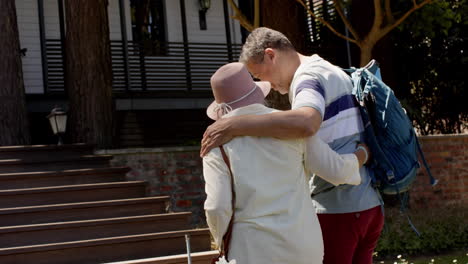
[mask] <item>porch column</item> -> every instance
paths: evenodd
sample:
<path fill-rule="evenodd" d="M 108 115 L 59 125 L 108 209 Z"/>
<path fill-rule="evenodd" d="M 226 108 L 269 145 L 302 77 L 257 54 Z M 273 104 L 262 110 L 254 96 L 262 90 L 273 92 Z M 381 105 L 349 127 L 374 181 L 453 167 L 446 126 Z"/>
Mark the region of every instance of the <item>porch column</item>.
<path fill-rule="evenodd" d="M 233 59 L 232 43 L 231 36 L 230 21 L 228 5 L 227 0 L 223 0 L 224 17 L 225 25 L 226 36 L 228 55 L 228 59 L 230 63 L 231 61 L 232 63 Z"/>
<path fill-rule="evenodd" d="M 185 61 L 186 79 L 186 83 L 188 91 L 192 91 L 192 82 L 191 73 L 190 60 L 189 49 L 188 40 L 187 25 L 185 9 L 185 0 L 180 0 L 180 7 L 182 26 L 183 39 L 184 53 Z"/>
<path fill-rule="evenodd" d="M 60 33 L 61 47 L 62 63 L 63 75 L 64 91 L 67 95 L 66 67 L 67 67 L 65 51 L 65 43 L 66 39 L 65 26 L 65 20 L 64 9 L 63 0 L 58 0 L 59 17 Z"/>
<path fill-rule="evenodd" d="M 129 69 L 129 65 L 128 60 L 129 62 L 128 47 L 128 41 L 126 23 L 125 9 L 125 5 L 124 0 L 119 0 L 120 23 L 121 29 L 121 33 L 122 45 L 124 60 L 124 66 L 125 82 L 126 86 L 125 88 L 127 92 L 131 89 L 130 74 Z"/>
<path fill-rule="evenodd" d="M 48 67 L 46 44 L 45 30 L 44 9 L 44 5 L 43 0 L 39 0 L 37 1 L 38 7 L 39 29 L 40 37 L 41 57 L 42 67 L 42 71 L 43 83 L 44 93 L 47 94 L 48 92 Z"/>

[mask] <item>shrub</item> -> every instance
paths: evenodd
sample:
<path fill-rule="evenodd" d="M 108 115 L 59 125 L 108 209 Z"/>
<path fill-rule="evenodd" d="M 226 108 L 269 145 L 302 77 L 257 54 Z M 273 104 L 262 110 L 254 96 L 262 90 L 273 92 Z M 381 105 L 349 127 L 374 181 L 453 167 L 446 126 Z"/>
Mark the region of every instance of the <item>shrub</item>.
<path fill-rule="evenodd" d="M 396 208 L 386 209 L 385 226 L 377 246 L 376 251 L 379 257 L 384 257 L 402 254 L 409 255 L 435 253 L 439 253 L 451 250 L 468 248 L 468 229 L 467 208 L 459 208 L 415 209 L 408 210 L 408 214 L 421 235 L 419 238 L 409 224 L 407 218 L 406 214 L 402 213 Z"/>

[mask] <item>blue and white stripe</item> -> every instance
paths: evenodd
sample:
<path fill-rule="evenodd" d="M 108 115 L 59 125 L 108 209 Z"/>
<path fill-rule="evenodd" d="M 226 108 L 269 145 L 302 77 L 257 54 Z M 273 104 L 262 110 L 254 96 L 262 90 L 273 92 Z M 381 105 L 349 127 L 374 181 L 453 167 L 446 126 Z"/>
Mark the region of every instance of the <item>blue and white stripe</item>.
<path fill-rule="evenodd" d="M 318 79 L 306 79 L 299 83 L 295 91 L 296 95 L 293 104 L 293 108 L 295 109 L 306 106 L 316 108 L 322 115 L 323 122 L 320 129 L 318 135 L 321 139 L 330 144 L 335 141 L 341 138 L 347 138 L 348 136 L 357 134 L 363 131 L 363 128 L 357 103 L 353 95 L 347 94 L 345 90 L 340 93 L 335 91 L 331 91 L 330 94 L 335 94 L 334 100 L 328 101 L 330 97 L 326 97 L 323 86 Z"/>
<path fill-rule="evenodd" d="M 357 141 L 363 141 L 363 126 L 358 105 L 351 93 L 352 85 L 350 78 L 339 68 L 322 59 L 314 54 L 301 64 L 294 76 L 289 93 L 292 109 L 303 107 L 311 107 L 317 109 L 322 115 L 322 123 L 317 135 L 339 154 L 351 153 L 355 150 Z M 369 209 L 380 204 L 378 195 L 370 184 L 370 178 L 366 168 L 360 168 L 362 182 L 359 186 L 341 185 L 327 192 L 320 193 L 332 185 L 319 177 L 314 176 L 310 183 L 311 192 L 317 194 L 313 200 L 317 213 L 342 213 L 357 212 Z"/>

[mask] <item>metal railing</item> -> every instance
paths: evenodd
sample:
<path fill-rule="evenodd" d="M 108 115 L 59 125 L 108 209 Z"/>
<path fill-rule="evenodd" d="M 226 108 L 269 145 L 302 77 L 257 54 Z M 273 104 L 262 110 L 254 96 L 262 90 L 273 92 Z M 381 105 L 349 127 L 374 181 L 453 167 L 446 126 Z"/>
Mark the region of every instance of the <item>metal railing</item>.
<path fill-rule="evenodd" d="M 132 41 L 128 41 L 128 59 L 124 54 L 124 46 L 122 41 L 111 41 L 111 49 L 113 81 L 113 91 L 118 92 L 173 91 L 181 91 L 210 90 L 210 76 L 221 66 L 238 58 L 241 48 L 241 44 L 235 44 L 229 47 L 224 43 L 192 43 L 172 42 L 160 43 L 156 45 L 152 43 L 137 43 Z M 47 82 L 48 92 L 63 92 L 65 87 L 63 51 L 60 39 L 47 39 L 46 44 L 47 72 Z"/>

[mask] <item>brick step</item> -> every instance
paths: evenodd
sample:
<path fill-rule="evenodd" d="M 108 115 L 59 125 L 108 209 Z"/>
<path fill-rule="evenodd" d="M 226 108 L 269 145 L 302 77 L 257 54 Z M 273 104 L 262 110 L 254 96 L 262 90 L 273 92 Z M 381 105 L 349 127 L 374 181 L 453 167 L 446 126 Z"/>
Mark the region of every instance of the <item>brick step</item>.
<path fill-rule="evenodd" d="M 159 197 L 151 197 L 102 201 L 60 204 L 0 209 L 0 226 L 7 226 L 26 225 L 44 223 L 98 219 L 131 216 L 166 213 L 168 204 L 170 197 L 166 196 Z"/>
<path fill-rule="evenodd" d="M 100 183 L 77 185 L 46 187 L 24 189 L 4 190 L 0 190 L 0 208 L 6 208 L 30 206 L 56 204 L 73 203 L 94 201 L 122 199 L 144 197 L 146 194 L 147 183 L 143 181 L 130 181 L 128 182 Z"/>
<path fill-rule="evenodd" d="M 191 240 L 191 248 L 192 252 L 198 252 L 210 250 L 210 235 L 208 229 L 200 229 L 198 230 L 187 230 L 128 236 L 98 239 L 30 246 L 0 249 L 0 263 L 4 264 L 23 263 L 48 264 L 94 264 L 106 262 L 118 261 L 181 254 L 186 252 L 185 238 L 185 234 L 190 234 Z"/>
<path fill-rule="evenodd" d="M 0 190 L 9 189 L 35 188 L 39 187 L 56 186 L 79 184 L 85 184 L 107 182 L 125 181 L 125 175 L 130 169 L 127 167 L 115 167 L 113 168 L 92 168 L 71 170 L 40 172 L 5 173 L 0 173 Z"/>
<path fill-rule="evenodd" d="M 101 168 L 109 166 L 109 162 L 113 157 L 110 155 L 86 155 L 75 157 L 57 157 L 57 158 L 44 156 L 33 159 L 24 160 L 20 159 L 4 159 L 0 160 L 0 173 L 30 172 L 45 171 L 54 171 L 71 169 L 94 168 Z"/>
<path fill-rule="evenodd" d="M 30 245 L 46 244 L 72 241 L 85 240 L 109 237 L 113 237 L 162 232 L 181 230 L 185 230 L 190 228 L 189 224 L 190 212 L 178 213 L 136 216 L 94 220 L 74 221 L 69 222 L 51 223 L 31 225 L 6 227 L 0 228 L 0 248 L 15 247 Z"/>
<path fill-rule="evenodd" d="M 8 146 L 0 147 L 0 159 L 32 159 L 47 156 L 61 157 L 68 156 L 76 156 L 89 155 L 93 154 L 94 146 L 89 144 L 68 144 L 66 145 L 38 145 L 16 146 Z"/>
<path fill-rule="evenodd" d="M 151 258 L 135 260 L 123 261 L 107 263 L 105 264 L 186 264 L 188 260 L 187 259 L 187 254 L 181 254 L 177 255 Z M 191 254 L 191 258 L 192 264 L 210 264 L 212 259 L 218 256 L 219 252 L 216 250 L 211 251 L 198 252 Z"/>

